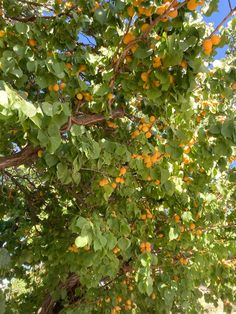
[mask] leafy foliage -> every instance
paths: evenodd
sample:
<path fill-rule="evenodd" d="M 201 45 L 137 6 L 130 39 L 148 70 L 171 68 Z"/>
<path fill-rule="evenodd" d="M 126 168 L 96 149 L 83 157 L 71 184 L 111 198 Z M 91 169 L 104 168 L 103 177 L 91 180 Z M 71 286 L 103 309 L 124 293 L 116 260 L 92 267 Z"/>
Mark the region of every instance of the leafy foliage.
<path fill-rule="evenodd" d="M 236 77 L 235 44 L 231 36 L 235 29 L 235 18 L 216 36 L 214 30 L 201 19 L 204 14 L 209 15 L 218 8 L 218 1 L 122 1 L 18 1 L 4 0 L 1 9 L 0 28 L 0 164 L 1 176 L 0 191 L 1 239 L 0 260 L 1 278 L 9 281 L 4 290 L 6 302 L 0 297 L 0 310 L 9 313 L 113 313 L 131 311 L 135 313 L 199 313 L 203 310 L 200 300 L 204 294 L 205 301 L 217 305 L 217 300 L 223 300 L 225 311 L 230 312 L 235 301 L 235 268 L 236 264 L 235 231 L 235 170 L 232 166 L 236 153 L 235 91 Z M 216 48 L 228 44 L 227 56 L 222 61 L 214 61 Z"/>

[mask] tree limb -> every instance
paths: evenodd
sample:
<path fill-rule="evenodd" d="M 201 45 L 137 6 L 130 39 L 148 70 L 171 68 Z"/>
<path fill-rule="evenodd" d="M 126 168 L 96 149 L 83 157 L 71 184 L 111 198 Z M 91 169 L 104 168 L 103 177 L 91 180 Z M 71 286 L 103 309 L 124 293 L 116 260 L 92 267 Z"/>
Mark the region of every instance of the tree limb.
<path fill-rule="evenodd" d="M 4 157 L 0 157 L 0 170 L 4 170 L 3 169 L 12 167 L 16 167 L 25 163 L 28 161 L 31 161 L 36 158 L 39 147 L 37 147 L 35 148 L 29 145 L 26 146 L 26 147 L 19 152 L 13 155 Z"/>
<path fill-rule="evenodd" d="M 10 156 L 0 157 L 0 170 L 7 169 L 5 168 L 15 167 L 19 166 L 28 162 L 32 162 L 33 160 L 37 158 L 37 153 L 40 149 L 40 147 L 35 148 L 30 145 L 27 145 L 26 147 L 19 152 L 15 154 Z M 71 126 L 74 124 L 79 125 L 83 125 L 87 126 L 95 124 L 102 122 L 106 120 L 106 116 L 99 114 L 84 114 L 74 117 L 70 117 L 66 125 L 62 127 L 61 132 L 62 133 L 64 133 L 70 130 Z M 111 118 L 120 118 L 124 117 L 125 113 L 123 109 L 114 109 L 111 114 Z"/>

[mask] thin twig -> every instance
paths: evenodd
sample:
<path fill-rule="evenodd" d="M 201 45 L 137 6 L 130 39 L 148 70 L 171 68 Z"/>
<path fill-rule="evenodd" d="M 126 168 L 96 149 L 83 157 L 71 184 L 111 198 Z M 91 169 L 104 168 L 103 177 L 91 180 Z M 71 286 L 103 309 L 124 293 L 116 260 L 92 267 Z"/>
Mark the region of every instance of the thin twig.
<path fill-rule="evenodd" d="M 232 5 L 230 0 L 228 0 L 229 7 L 232 12 Z"/>
<path fill-rule="evenodd" d="M 234 14 L 235 11 L 236 13 L 236 7 L 234 7 L 228 14 L 219 24 L 210 35 L 209 37 L 210 37 L 219 30 L 222 25 Z"/>

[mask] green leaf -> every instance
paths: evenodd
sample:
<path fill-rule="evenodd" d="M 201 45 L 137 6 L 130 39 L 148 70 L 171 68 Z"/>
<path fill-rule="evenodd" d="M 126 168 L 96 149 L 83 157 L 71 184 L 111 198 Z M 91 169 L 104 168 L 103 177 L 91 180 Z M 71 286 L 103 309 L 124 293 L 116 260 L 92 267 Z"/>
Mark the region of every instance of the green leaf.
<path fill-rule="evenodd" d="M 29 25 L 27 23 L 17 22 L 15 24 L 16 31 L 20 34 L 27 34 L 30 29 Z"/>
<path fill-rule="evenodd" d="M 234 133 L 236 129 L 236 125 L 233 120 L 226 120 L 222 126 L 221 130 L 221 134 L 226 138 L 233 138 L 233 133 Z"/>
<path fill-rule="evenodd" d="M 189 211 L 185 211 L 181 216 L 181 217 L 184 222 L 188 222 L 193 220 L 192 213 Z"/>
<path fill-rule="evenodd" d="M 118 241 L 118 246 L 121 250 L 125 251 L 130 247 L 131 243 L 129 239 L 125 238 L 120 238 Z"/>
<path fill-rule="evenodd" d="M 53 116 L 53 105 L 47 102 L 43 102 L 42 105 L 43 112 L 48 116 Z"/>
<path fill-rule="evenodd" d="M 161 177 L 161 184 L 162 184 L 166 183 L 169 177 L 169 171 L 167 169 L 161 168 L 160 167 Z"/>
<path fill-rule="evenodd" d="M 37 72 L 38 65 L 37 61 L 28 61 L 26 65 L 27 68 L 29 72 Z"/>
<path fill-rule="evenodd" d="M 135 51 L 134 56 L 135 58 L 142 59 L 149 57 L 151 54 L 152 56 L 153 51 L 152 49 L 148 50 L 147 50 L 146 46 L 145 48 L 140 47 Z"/>
<path fill-rule="evenodd" d="M 169 240 L 171 241 L 178 238 L 179 234 L 176 229 L 175 229 L 172 227 L 171 226 L 169 233 Z"/>
<path fill-rule="evenodd" d="M 95 10 L 95 12 L 94 16 L 97 21 L 101 24 L 105 24 L 107 20 L 107 11 L 101 8 L 99 8 Z"/>
<path fill-rule="evenodd" d="M 49 142 L 48 149 L 49 153 L 53 153 L 58 149 L 61 144 L 62 139 L 61 138 L 60 134 L 56 135 L 58 136 L 50 136 L 49 138 Z"/>
<path fill-rule="evenodd" d="M 85 235 L 86 236 L 78 236 L 75 240 L 75 244 L 78 248 L 85 247 L 89 242 L 89 237 Z"/>
<path fill-rule="evenodd" d="M 11 260 L 10 255 L 6 249 L 4 248 L 0 248 L 0 270 L 5 269 L 7 269 L 10 265 Z"/>

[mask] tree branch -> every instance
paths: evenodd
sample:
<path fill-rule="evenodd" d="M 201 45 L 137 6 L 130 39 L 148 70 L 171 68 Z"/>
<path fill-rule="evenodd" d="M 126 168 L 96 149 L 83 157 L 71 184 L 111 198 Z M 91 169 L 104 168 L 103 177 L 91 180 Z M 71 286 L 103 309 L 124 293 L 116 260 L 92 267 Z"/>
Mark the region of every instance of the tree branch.
<path fill-rule="evenodd" d="M 39 147 L 33 148 L 32 146 L 28 145 L 18 153 L 15 154 L 11 156 L 1 157 L 0 158 L 0 170 L 2 170 L 6 168 L 15 167 L 16 167 L 25 163 L 28 161 L 31 161 L 36 158 Z"/>
<path fill-rule="evenodd" d="M 33 160 L 37 158 L 37 153 L 40 149 L 40 147 L 33 148 L 31 145 L 28 145 L 18 153 L 15 154 L 11 156 L 1 157 L 0 158 L 0 170 L 7 169 L 5 168 L 15 167 L 19 166 L 28 162 L 32 162 Z M 82 114 L 82 115 L 75 117 L 70 117 L 66 125 L 62 127 L 61 132 L 62 133 L 64 133 L 70 130 L 71 126 L 74 124 L 79 125 L 83 125 L 87 126 L 99 123 L 100 122 L 106 121 L 107 118 L 103 115 L 99 114 Z M 112 111 L 111 118 L 121 118 L 125 116 L 125 113 L 123 109 L 116 109 Z"/>
<path fill-rule="evenodd" d="M 236 13 L 236 7 L 232 8 L 234 9 L 231 9 L 227 16 L 225 16 L 225 17 L 214 30 L 210 35 L 209 37 L 210 37 L 219 30 L 222 25 L 234 14 L 235 11 Z"/>

